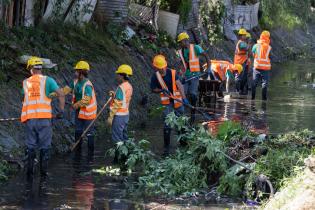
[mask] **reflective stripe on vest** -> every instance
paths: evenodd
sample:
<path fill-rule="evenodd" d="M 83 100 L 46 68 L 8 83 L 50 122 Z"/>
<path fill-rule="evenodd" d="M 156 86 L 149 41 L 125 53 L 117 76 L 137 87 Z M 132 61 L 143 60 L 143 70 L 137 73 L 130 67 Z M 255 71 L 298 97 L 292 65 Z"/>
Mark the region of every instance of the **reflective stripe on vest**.
<path fill-rule="evenodd" d="M 185 72 L 187 69 L 188 68 L 185 60 L 183 54 L 183 50 L 181 49 L 182 50 L 178 50 L 178 53 L 181 59 L 182 63 L 184 67 L 184 71 L 182 71 L 184 75 L 185 73 Z"/>
<path fill-rule="evenodd" d="M 92 84 L 89 80 L 87 80 L 82 87 L 82 98 L 84 97 L 85 93 L 86 86 L 88 85 L 92 87 L 92 96 L 89 105 L 85 107 L 82 107 L 80 108 L 78 118 L 81 119 L 88 120 L 92 120 L 96 118 L 97 112 L 97 103 L 96 96 L 94 88 Z M 76 80 L 74 84 L 76 85 L 77 81 Z"/>
<path fill-rule="evenodd" d="M 246 50 L 240 50 L 239 47 L 240 43 L 244 41 L 240 40 L 239 40 L 236 46 L 234 60 L 234 64 L 241 64 L 241 65 L 243 64 L 247 61 L 248 57 L 248 51 Z"/>
<path fill-rule="evenodd" d="M 261 44 L 257 44 L 257 52 L 255 53 L 254 60 L 254 67 L 255 69 L 264 70 L 270 70 L 271 68 L 271 62 L 269 57 L 271 49 L 270 45 L 269 45 L 265 43 L 259 43 Z"/>
<path fill-rule="evenodd" d="M 132 97 L 133 91 L 133 89 L 131 85 L 128 81 L 124 82 L 119 86 L 121 88 L 123 95 L 122 105 L 117 111 L 115 115 L 122 116 L 129 115 L 129 110 L 130 102 Z"/>
<path fill-rule="evenodd" d="M 30 119 L 48 119 L 52 118 L 52 114 L 51 99 L 46 96 L 46 81 L 47 77 L 42 75 L 34 75 L 29 78 L 23 81 L 24 99 L 21 116 L 21 122 L 25 122 Z"/>
<path fill-rule="evenodd" d="M 176 83 L 176 70 L 171 70 L 172 74 L 172 94 L 175 99 L 182 100 L 182 97 L 179 91 L 178 90 Z M 160 93 L 161 103 L 163 105 L 169 105 L 170 103 L 170 97 L 162 92 Z M 159 82 L 162 88 L 168 90 L 168 89 L 167 85 L 166 85 L 164 80 L 159 72 L 156 72 L 156 75 Z M 179 102 L 175 100 L 174 100 L 174 108 L 178 108 L 183 105 Z"/>
<path fill-rule="evenodd" d="M 189 51 L 189 66 L 190 72 L 200 72 L 200 64 L 199 59 L 195 52 L 195 46 L 194 44 L 190 44 Z M 186 62 L 183 55 L 183 49 L 182 49 L 178 51 L 179 54 L 183 64 L 185 68 L 185 71 L 188 68 L 186 64 Z"/>

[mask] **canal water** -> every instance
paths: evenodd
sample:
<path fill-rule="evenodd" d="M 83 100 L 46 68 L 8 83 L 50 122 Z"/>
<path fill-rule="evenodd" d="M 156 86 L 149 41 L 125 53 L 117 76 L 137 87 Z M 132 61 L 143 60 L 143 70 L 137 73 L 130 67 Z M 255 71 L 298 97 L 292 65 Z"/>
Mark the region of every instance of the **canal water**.
<path fill-rule="evenodd" d="M 50 175 L 48 180 L 41 180 L 38 176 L 31 182 L 26 181 L 22 172 L 0 188 L 0 209 L 99 209 L 123 210 L 132 209 L 216 209 L 237 208 L 237 204 L 230 203 L 230 201 L 222 199 L 218 201 L 212 200 L 203 202 L 199 205 L 194 205 L 194 202 L 175 201 L 165 206 L 163 201 L 145 207 L 140 197 L 138 201 L 128 200 L 124 184 L 124 178 L 115 176 L 101 176 L 91 171 L 107 165 L 111 165 L 111 160 L 104 157 L 106 149 L 110 147 L 110 138 L 98 137 L 94 158 L 87 156 L 85 144 L 81 156 L 73 154 L 55 157 L 51 161 L 49 171 Z M 222 121 L 229 120 L 239 121 L 243 123 L 250 129 L 258 133 L 265 133 L 271 135 L 302 129 L 315 130 L 314 112 L 315 108 L 315 71 L 314 64 L 302 61 L 296 61 L 274 66 L 272 73 L 269 92 L 269 99 L 266 103 L 259 100 L 261 89 L 257 90 L 258 99 L 254 101 L 242 99 L 217 102 L 211 109 L 215 114 L 215 120 L 209 126 L 210 130 L 215 130 Z M 161 122 L 157 120 L 150 123 L 145 129 L 135 131 L 151 141 L 155 152 L 161 151 L 163 146 L 162 129 Z"/>

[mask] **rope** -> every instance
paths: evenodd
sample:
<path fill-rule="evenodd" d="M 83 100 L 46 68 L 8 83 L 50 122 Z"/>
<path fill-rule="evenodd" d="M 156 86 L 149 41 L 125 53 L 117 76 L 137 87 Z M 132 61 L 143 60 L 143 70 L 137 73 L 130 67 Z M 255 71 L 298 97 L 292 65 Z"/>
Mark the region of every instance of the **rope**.
<path fill-rule="evenodd" d="M 0 119 L 0 122 L 4 122 L 17 121 L 21 119 L 20 117 L 18 118 L 6 118 Z"/>

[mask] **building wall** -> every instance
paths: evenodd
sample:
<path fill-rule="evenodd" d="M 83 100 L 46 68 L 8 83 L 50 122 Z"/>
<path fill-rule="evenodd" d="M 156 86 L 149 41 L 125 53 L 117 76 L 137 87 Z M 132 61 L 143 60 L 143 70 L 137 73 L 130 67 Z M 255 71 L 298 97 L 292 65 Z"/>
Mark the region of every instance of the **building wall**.
<path fill-rule="evenodd" d="M 104 22 L 125 23 L 127 21 L 128 13 L 129 1 L 127 0 L 99 0 L 96 11 L 97 11 L 98 15 L 101 17 Z"/>
<path fill-rule="evenodd" d="M 199 26 L 199 14 L 200 0 L 192 0 L 192 8 L 189 14 L 188 21 L 186 24 L 180 23 L 178 27 L 178 33 L 185 31 L 189 31 L 191 29 L 195 28 Z"/>

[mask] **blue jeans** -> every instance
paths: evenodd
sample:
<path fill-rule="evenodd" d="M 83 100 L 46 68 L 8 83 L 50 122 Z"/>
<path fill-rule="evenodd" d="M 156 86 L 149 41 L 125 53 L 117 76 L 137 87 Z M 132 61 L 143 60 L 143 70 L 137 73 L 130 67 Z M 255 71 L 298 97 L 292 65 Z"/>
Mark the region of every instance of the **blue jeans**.
<path fill-rule="evenodd" d="M 247 68 L 249 68 L 247 64 L 246 65 L 246 61 L 243 65 L 242 63 L 243 69 L 243 70 L 241 74 L 237 77 L 236 82 L 237 92 L 238 90 L 240 94 L 247 94 L 248 88 L 248 73 L 249 69 Z"/>
<path fill-rule="evenodd" d="M 44 149 L 50 149 L 51 145 L 52 137 L 52 126 L 51 119 L 29 119 L 31 120 L 27 120 L 25 124 L 26 126 L 25 131 L 26 129 L 26 139 L 25 143 L 28 149 L 37 149 L 37 148 L 41 150 Z"/>
<path fill-rule="evenodd" d="M 256 89 L 261 79 L 262 85 L 262 100 L 267 100 L 267 90 L 270 77 L 270 75 L 269 70 L 263 70 L 253 69 L 253 74 L 252 91 L 252 100 L 254 100 L 256 95 Z"/>
<path fill-rule="evenodd" d="M 78 112 L 76 112 L 75 123 L 75 132 L 81 134 L 83 133 L 85 129 L 89 126 L 92 121 L 93 120 L 89 120 L 79 119 L 78 116 Z M 89 130 L 86 135 L 89 136 L 94 136 L 95 132 L 95 130 L 94 126 L 91 126 Z"/>
<path fill-rule="evenodd" d="M 78 141 L 81 136 L 93 120 L 89 120 L 81 119 L 78 118 L 79 112 L 80 111 L 76 111 L 75 122 L 75 141 Z M 87 132 L 86 135 L 88 142 L 88 151 L 93 153 L 94 149 L 94 143 L 95 129 L 94 125 L 92 125 Z M 81 140 L 77 148 L 77 151 L 80 152 L 82 142 Z"/>
<path fill-rule="evenodd" d="M 184 84 L 185 93 L 190 102 L 190 103 L 192 106 L 196 106 L 197 104 L 198 93 L 199 83 L 199 78 L 196 78 L 189 81 Z M 195 111 L 193 108 L 191 111 L 191 122 L 194 122 L 195 120 Z"/>
<path fill-rule="evenodd" d="M 195 78 L 189 81 L 184 84 L 185 94 L 188 95 L 197 97 L 199 84 L 199 78 L 197 78 L 199 77 Z"/>
<path fill-rule="evenodd" d="M 112 140 L 116 143 L 120 141 L 127 141 L 128 139 L 128 131 L 127 131 L 129 119 L 129 115 L 125 115 L 121 116 L 119 115 L 115 115 L 113 119 L 112 128 Z"/>

